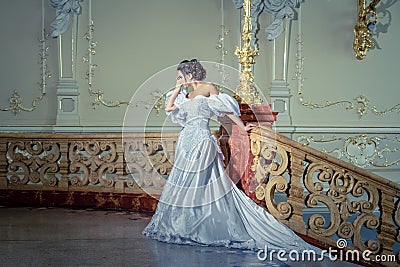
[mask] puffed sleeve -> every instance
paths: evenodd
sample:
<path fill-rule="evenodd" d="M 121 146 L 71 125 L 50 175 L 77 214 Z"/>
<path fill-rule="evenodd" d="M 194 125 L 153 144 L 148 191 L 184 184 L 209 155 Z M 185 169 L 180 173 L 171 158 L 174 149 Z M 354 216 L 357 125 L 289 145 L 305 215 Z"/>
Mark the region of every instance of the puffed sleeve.
<path fill-rule="evenodd" d="M 237 101 L 234 98 L 227 94 L 223 93 L 219 93 L 219 94 L 210 95 L 208 99 L 208 105 L 212 111 L 216 116 L 224 116 L 227 114 L 233 114 L 237 116 L 240 116 L 240 108 Z"/>
<path fill-rule="evenodd" d="M 188 100 L 186 97 L 186 92 L 183 88 L 178 94 L 174 102 L 174 105 L 178 108 L 174 110 L 166 112 L 167 116 L 171 116 L 171 120 L 175 123 L 179 123 L 180 125 L 185 126 L 184 125 L 186 121 L 186 117 L 187 113 L 185 111 L 182 107 L 183 104 Z M 172 94 L 172 90 L 166 94 L 165 106 L 168 102 Z"/>

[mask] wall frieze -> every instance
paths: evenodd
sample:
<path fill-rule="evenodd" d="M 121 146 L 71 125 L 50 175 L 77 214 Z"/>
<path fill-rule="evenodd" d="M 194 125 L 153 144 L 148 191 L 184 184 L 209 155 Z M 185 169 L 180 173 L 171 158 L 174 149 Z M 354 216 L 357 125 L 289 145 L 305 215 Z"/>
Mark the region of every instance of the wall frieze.
<path fill-rule="evenodd" d="M 329 137 L 325 136 L 303 135 L 296 137 L 296 141 L 304 145 L 311 146 L 340 159 L 345 160 L 359 167 L 370 167 L 385 168 L 397 166 L 400 164 L 400 160 L 397 153 L 400 151 L 400 139 L 398 135 L 391 136 L 387 135 L 369 135 L 365 133 L 356 135 L 344 137 L 344 136 L 333 135 Z"/>
<path fill-rule="evenodd" d="M 400 103 L 393 105 L 393 106 L 381 109 L 374 105 L 366 96 L 362 95 L 357 96 L 352 99 L 338 100 L 337 101 L 327 100 L 318 102 L 318 103 L 311 100 L 306 99 L 304 92 L 304 85 L 305 77 L 303 76 L 304 64 L 305 59 L 302 54 L 303 54 L 304 41 L 302 39 L 302 29 L 301 25 L 302 19 L 302 5 L 300 5 L 299 9 L 298 24 L 298 36 L 296 39 L 297 47 L 296 58 L 295 77 L 293 77 L 293 80 L 297 80 L 297 95 L 301 105 L 307 108 L 312 109 L 320 109 L 332 107 L 336 107 L 340 106 L 349 111 L 356 111 L 360 119 L 369 112 L 375 115 L 382 116 L 391 113 L 395 112 L 400 113 Z"/>

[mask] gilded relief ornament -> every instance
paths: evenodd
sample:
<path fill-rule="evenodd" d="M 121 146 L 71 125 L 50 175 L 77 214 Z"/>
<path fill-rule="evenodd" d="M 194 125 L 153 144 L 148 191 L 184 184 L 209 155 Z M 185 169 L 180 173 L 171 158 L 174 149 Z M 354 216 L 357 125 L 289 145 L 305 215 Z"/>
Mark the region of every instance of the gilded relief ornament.
<path fill-rule="evenodd" d="M 357 59 L 360 60 L 364 59 L 368 50 L 375 48 L 375 46 L 371 38 L 371 36 L 376 27 L 378 14 L 377 16 L 376 6 L 381 0 L 370 0 L 370 4 L 366 6 L 366 0 L 358 0 L 358 14 L 357 18 L 358 18 L 357 22 L 354 28 L 354 35 L 353 48 Z"/>
<path fill-rule="evenodd" d="M 218 37 L 218 39 L 216 49 L 219 51 L 221 58 L 219 62 L 220 63 L 216 63 L 216 68 L 218 72 L 221 76 L 221 84 L 224 85 L 226 81 L 230 80 L 229 79 L 229 75 L 225 73 L 225 57 L 228 53 L 228 51 L 225 46 L 225 39 L 228 35 L 230 31 L 230 30 L 225 27 L 225 25 L 221 25 L 221 33 Z M 222 88 L 218 88 L 220 92 L 221 90 L 222 92 Z"/>
<path fill-rule="evenodd" d="M 400 141 L 398 137 L 378 136 L 369 136 L 366 134 L 359 134 L 361 135 L 346 137 L 348 138 L 339 137 L 335 135 L 329 138 L 322 136 L 319 139 L 312 136 L 304 136 L 304 135 L 297 137 L 297 141 L 304 145 L 317 144 L 334 144 L 341 141 L 341 147 L 335 147 L 331 149 L 324 148 L 320 149 L 323 152 L 335 156 L 340 159 L 344 159 L 353 164 L 360 167 L 371 167 L 369 166 L 384 168 L 395 166 L 400 164 L 400 159 L 392 158 L 400 149 Z"/>
<path fill-rule="evenodd" d="M 304 43 L 301 37 L 301 32 L 296 40 L 298 47 L 296 55 L 296 65 L 295 76 L 292 80 L 297 80 L 298 87 L 297 94 L 301 105 L 310 109 L 319 109 L 331 107 L 336 106 L 343 106 L 347 110 L 356 110 L 360 119 L 370 111 L 373 114 L 382 116 L 391 113 L 395 112 L 400 113 L 400 103 L 393 106 L 389 108 L 383 109 L 379 109 L 374 105 L 372 105 L 370 100 L 366 97 L 364 95 L 360 95 L 351 100 L 327 101 L 323 103 L 316 103 L 310 100 L 306 101 L 304 94 L 304 83 L 305 79 L 303 75 L 304 67 L 304 62 L 305 60 L 302 54 Z"/>
<path fill-rule="evenodd" d="M 15 88 L 8 99 L 9 107 L 5 108 L 0 108 L 0 111 L 8 111 L 15 115 L 23 111 L 26 112 L 30 112 L 34 111 L 37 107 L 37 103 L 43 99 L 46 94 L 46 87 L 48 78 L 51 78 L 52 76 L 48 71 L 47 66 L 47 62 L 49 51 L 49 47 L 47 43 L 48 34 L 45 31 L 43 28 L 42 37 L 39 41 L 40 55 L 39 61 L 41 72 L 41 79 L 38 83 L 40 87 L 41 95 L 35 98 L 31 103 L 31 107 L 24 107 L 22 97 Z"/>
<path fill-rule="evenodd" d="M 166 93 L 164 93 L 160 90 L 158 89 L 156 89 L 150 92 L 151 100 L 149 101 L 141 101 L 136 103 L 135 105 L 136 107 L 143 106 L 144 106 L 144 108 L 148 110 L 153 109 L 158 117 L 159 115 L 163 113 L 161 112 L 164 108 L 166 99 Z"/>
<path fill-rule="evenodd" d="M 88 41 L 88 50 L 87 54 L 83 58 L 83 62 L 88 63 L 88 70 L 86 73 L 86 78 L 88 85 L 88 90 L 90 96 L 94 97 L 94 102 L 91 103 L 94 110 L 97 106 L 102 105 L 106 107 L 119 107 L 122 105 L 129 105 L 129 101 L 120 101 L 118 100 L 114 101 L 104 100 L 104 92 L 100 90 L 93 90 L 93 78 L 95 75 L 95 70 L 98 65 L 93 63 L 93 58 L 96 53 L 96 47 L 98 42 L 93 40 L 94 24 L 93 20 L 89 16 L 89 31 L 84 35 L 84 39 Z"/>

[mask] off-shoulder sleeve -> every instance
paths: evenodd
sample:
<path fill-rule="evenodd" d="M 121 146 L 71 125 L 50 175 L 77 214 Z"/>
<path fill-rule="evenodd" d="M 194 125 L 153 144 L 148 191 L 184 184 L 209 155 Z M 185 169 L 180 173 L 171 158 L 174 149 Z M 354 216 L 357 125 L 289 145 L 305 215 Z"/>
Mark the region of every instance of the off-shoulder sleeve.
<path fill-rule="evenodd" d="M 208 105 L 212 111 L 216 116 L 224 116 L 227 114 L 233 114 L 237 116 L 240 116 L 240 108 L 237 101 L 234 98 L 227 94 L 223 93 L 219 93 L 218 95 L 210 95 L 210 97 L 208 97 Z"/>
<path fill-rule="evenodd" d="M 186 92 L 183 88 L 178 94 L 174 102 L 174 105 L 178 108 L 172 111 L 166 111 L 167 116 L 171 116 L 171 118 L 172 122 L 181 124 L 183 127 L 186 121 L 186 117 L 187 113 L 185 111 L 182 107 L 182 104 L 189 100 L 186 97 Z M 166 94 L 165 106 L 168 102 L 172 94 L 172 90 Z"/>

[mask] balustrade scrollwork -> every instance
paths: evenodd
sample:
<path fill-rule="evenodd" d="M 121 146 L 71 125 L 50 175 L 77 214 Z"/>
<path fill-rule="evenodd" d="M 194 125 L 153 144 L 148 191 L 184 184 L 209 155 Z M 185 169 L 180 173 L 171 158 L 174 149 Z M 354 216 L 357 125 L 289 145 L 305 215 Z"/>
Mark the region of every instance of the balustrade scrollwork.
<path fill-rule="evenodd" d="M 70 169 L 72 177 L 71 178 L 71 185 L 76 186 L 85 186 L 89 184 L 94 185 L 100 184 L 105 187 L 113 187 L 116 181 L 117 157 L 116 145 L 115 142 L 99 141 L 89 140 L 91 141 L 76 141 L 71 143 L 69 147 L 69 153 Z M 73 175 L 77 173 L 82 175 Z"/>
<path fill-rule="evenodd" d="M 369 250 L 372 258 L 384 255 L 396 255 L 397 262 L 381 263 L 388 266 L 399 264 L 400 252 L 400 191 L 397 184 L 317 150 L 301 144 L 274 132 L 268 128 L 260 127 L 253 130 L 250 136 L 250 148 L 254 157 L 251 169 L 258 184 L 255 194 L 258 200 L 262 200 L 270 213 L 293 230 L 329 246 L 335 246 L 338 238 L 346 240 L 349 245 L 346 249 Z M 171 169 L 178 133 L 114 134 L 27 134 L 1 133 L 0 138 L 0 190 L 32 190 L 57 192 L 66 191 L 70 192 L 99 193 L 95 196 L 98 205 L 110 203 L 115 207 L 127 201 L 116 195 L 100 195 L 104 193 L 136 193 L 142 198 L 144 193 L 155 196 L 159 194 Z M 137 205 L 138 199 L 129 201 L 128 205 Z M 71 194 L 66 203 L 70 203 L 75 197 Z M 150 209 L 155 208 L 152 203 Z"/>
<path fill-rule="evenodd" d="M 251 149 L 254 156 L 254 162 L 252 168 L 255 178 L 259 184 L 256 190 L 256 199 L 263 200 L 270 213 L 287 225 L 292 226 L 298 232 L 317 239 L 326 244 L 335 245 L 335 241 L 339 238 L 345 239 L 349 244 L 348 249 L 352 248 L 362 251 L 369 250 L 372 258 L 384 255 L 397 255 L 398 261 L 400 253 L 398 249 L 400 238 L 399 226 L 400 222 L 400 206 L 399 202 L 400 192 L 397 184 L 311 148 L 300 144 L 283 136 L 277 134 L 266 128 L 262 128 L 253 131 L 250 136 L 251 142 Z M 390 266 L 395 262 L 388 263 L 383 264 Z M 285 197 L 276 198 L 283 193 Z"/>
<path fill-rule="evenodd" d="M 96 134 L 92 135 L 84 134 L 6 134 L 0 137 L 1 152 L 5 154 L 0 157 L 0 166 L 3 174 L 0 178 L 0 189 L 54 190 L 58 189 L 97 192 L 135 192 L 145 188 L 155 192 L 161 193 L 165 179 L 172 167 L 173 152 L 177 137 L 176 133 L 167 134 L 165 138 L 158 134 L 150 134 L 149 138 L 145 138 L 140 134 L 131 134 L 123 138 L 121 134 Z"/>
<path fill-rule="evenodd" d="M 283 176 L 288 167 L 288 162 L 289 164 L 287 153 L 281 148 L 276 146 L 272 143 L 265 142 L 260 151 L 260 156 L 259 163 L 256 167 L 255 177 L 259 185 L 256 190 L 256 197 L 260 200 L 264 200 L 270 213 L 276 217 L 282 219 L 288 218 L 292 212 L 292 206 L 287 202 L 283 202 L 275 203 L 275 192 L 283 193 L 287 190 L 289 185 L 287 179 Z"/>
<path fill-rule="evenodd" d="M 56 186 L 58 182 L 56 175 L 59 170 L 59 167 L 57 163 L 60 157 L 60 150 L 57 143 L 50 141 L 39 142 L 37 141 L 16 141 L 8 143 L 7 156 L 9 164 L 9 180 L 10 184 L 15 185 L 40 184 L 52 187 Z"/>
<path fill-rule="evenodd" d="M 152 187 L 152 189 L 161 193 L 166 177 L 169 173 L 172 167 L 172 163 L 168 159 L 167 155 L 164 151 L 164 147 L 168 147 L 168 141 L 164 140 L 164 143 L 160 138 L 140 139 L 131 139 L 127 138 L 124 145 L 125 149 L 126 171 L 132 175 L 127 180 L 128 187 L 133 188 L 141 187 L 146 188 Z"/>

